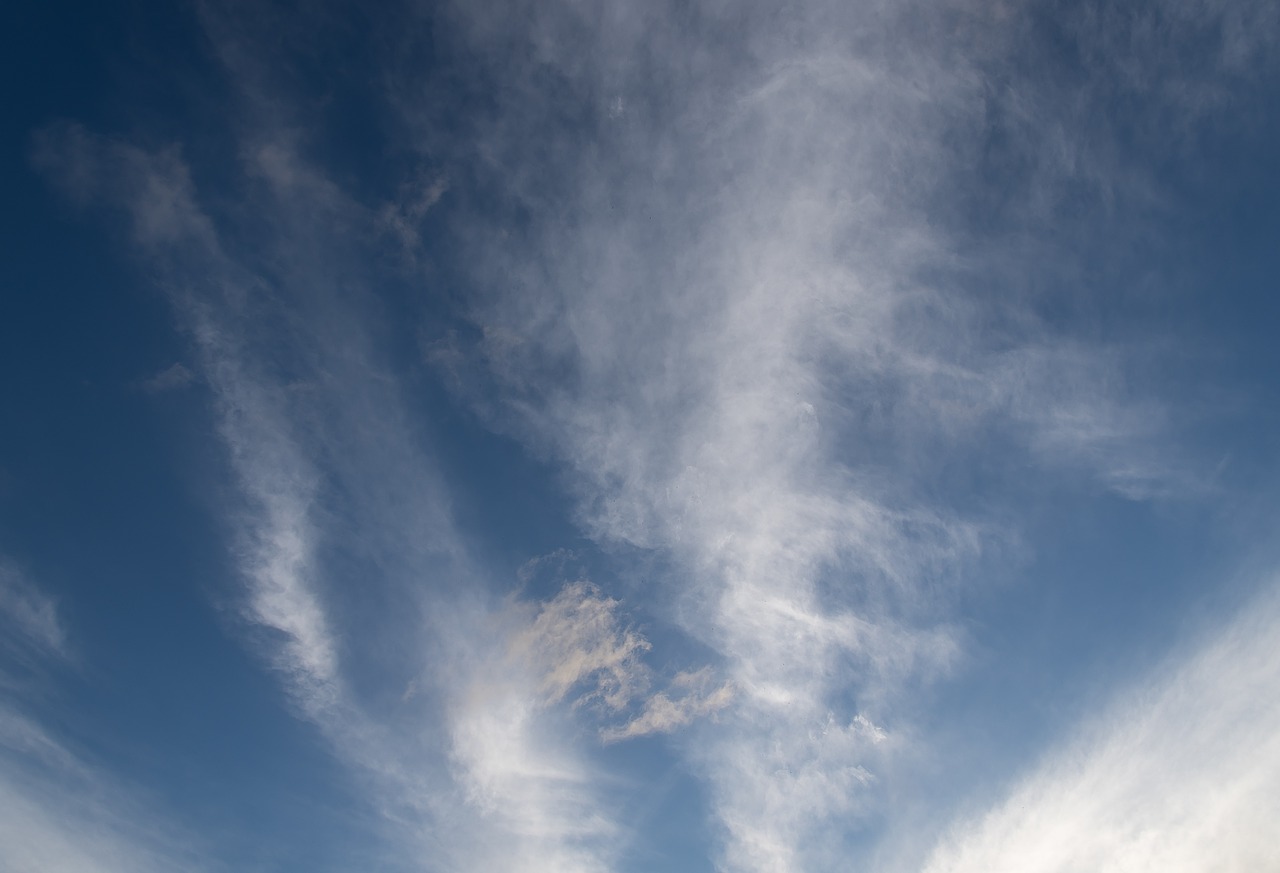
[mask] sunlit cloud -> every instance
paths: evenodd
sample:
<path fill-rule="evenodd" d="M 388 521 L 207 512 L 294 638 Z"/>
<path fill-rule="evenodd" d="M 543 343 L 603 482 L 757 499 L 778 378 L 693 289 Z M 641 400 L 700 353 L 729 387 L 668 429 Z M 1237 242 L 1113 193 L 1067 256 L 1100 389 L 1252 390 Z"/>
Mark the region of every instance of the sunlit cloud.
<path fill-rule="evenodd" d="M 1011 788 L 1010 794 L 983 815 L 963 816 L 925 866 L 927 873 L 1004 870 L 1059 871 L 1085 869 L 1101 871 L 1244 871 L 1272 869 L 1280 860 L 1273 832 L 1272 800 L 1280 788 L 1280 662 L 1275 645 L 1278 597 L 1269 589 L 1240 616 L 1216 632 L 1198 648 L 1123 691 L 1111 703 L 1072 731 L 1072 737 Z"/>

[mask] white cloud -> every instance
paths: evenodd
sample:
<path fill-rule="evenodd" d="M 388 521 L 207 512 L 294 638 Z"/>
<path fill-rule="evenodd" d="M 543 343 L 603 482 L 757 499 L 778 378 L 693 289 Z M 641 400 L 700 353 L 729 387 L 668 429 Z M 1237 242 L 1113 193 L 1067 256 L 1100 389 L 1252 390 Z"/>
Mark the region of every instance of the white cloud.
<path fill-rule="evenodd" d="M 1212 870 L 1232 873 L 1280 868 L 1280 848 L 1275 839 L 1275 798 L 1280 795 L 1280 662 L 1274 634 L 1280 617 L 1280 597 L 1273 588 L 1199 649 L 1166 667 L 1147 682 L 1124 690 L 1106 710 L 1075 731 L 1075 738 L 1047 758 L 990 811 L 981 816 L 963 816 L 923 869 L 928 873 L 1009 871 L 1048 873 L 1087 870 L 1102 873 L 1177 873 Z"/>
<path fill-rule="evenodd" d="M 527 870 L 585 873 L 611 869 L 612 850 L 620 830 L 605 805 L 593 767 L 560 738 L 569 726 L 546 709 L 552 695 L 565 693 L 569 688 L 546 683 L 553 664 L 521 662 L 517 654 L 524 644 L 517 643 L 513 657 L 478 652 L 476 667 L 468 671 L 450 707 L 451 749 L 455 777 L 461 791 L 460 800 L 480 815 L 464 845 L 453 846 L 459 857 L 454 866 L 477 871 L 499 868 L 518 857 Z M 611 667 L 603 663 L 586 669 L 580 678 Z"/>

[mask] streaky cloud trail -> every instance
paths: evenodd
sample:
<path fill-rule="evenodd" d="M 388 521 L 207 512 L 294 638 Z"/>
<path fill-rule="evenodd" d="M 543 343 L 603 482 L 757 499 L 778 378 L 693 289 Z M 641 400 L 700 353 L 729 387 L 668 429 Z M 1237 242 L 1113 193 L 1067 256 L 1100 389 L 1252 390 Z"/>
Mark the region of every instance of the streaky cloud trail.
<path fill-rule="evenodd" d="M 1073 731 L 1073 736 L 1014 786 L 1007 797 L 981 816 L 964 816 L 924 866 L 926 873 L 1003 870 L 1042 871 L 1085 869 L 1118 873 L 1132 871 L 1269 870 L 1280 864 L 1280 851 L 1272 837 L 1274 799 L 1280 789 L 1280 707 L 1275 692 L 1280 685 L 1280 658 L 1274 645 L 1280 599 L 1271 583 L 1236 617 L 1195 648 L 1132 687 Z"/>
<path fill-rule="evenodd" d="M 57 602 L 16 565 L 0 555 L 0 869 L 19 871 L 50 871 L 54 873 L 156 873 L 177 868 L 196 871 L 208 868 L 200 859 L 204 842 L 185 832 L 140 787 L 103 766 L 64 738 L 46 711 L 60 674 L 78 669 L 77 647 Z"/>

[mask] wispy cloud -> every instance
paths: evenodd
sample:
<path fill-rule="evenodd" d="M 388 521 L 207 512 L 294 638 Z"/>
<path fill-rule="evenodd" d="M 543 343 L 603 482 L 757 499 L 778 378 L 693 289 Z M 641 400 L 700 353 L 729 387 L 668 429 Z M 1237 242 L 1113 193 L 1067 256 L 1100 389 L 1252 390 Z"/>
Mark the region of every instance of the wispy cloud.
<path fill-rule="evenodd" d="M 679 14 L 660 5 L 633 15 L 613 5 L 596 17 L 571 4 L 523 5 L 512 15 L 460 11 L 476 54 L 504 87 L 479 136 L 477 170 L 504 208 L 527 219 L 496 248 L 505 220 L 480 214 L 465 238 L 479 295 L 471 302 L 472 340 L 454 333 L 427 350 L 491 424 L 556 457 L 569 470 L 583 526 L 602 542 L 662 550 L 677 567 L 661 592 L 675 599 L 668 613 L 722 659 L 737 695 L 719 731 L 702 733 L 690 757 L 705 769 L 731 870 L 784 871 L 838 867 L 851 824 L 874 809 L 877 760 L 895 748 L 895 698 L 954 665 L 960 644 L 945 620 L 951 590 L 1017 527 L 960 510 L 938 492 L 952 465 L 1030 470 L 1047 481 L 1085 473 L 1095 487 L 1142 499 L 1196 487 L 1176 461 L 1165 402 L 1140 374 L 1133 348 L 1097 340 L 1087 319 L 1050 322 L 1038 314 L 1066 296 L 1093 298 L 1069 247 L 1093 232 L 1072 204 L 1095 203 L 1101 215 L 1153 202 L 1149 178 L 1131 182 L 1109 138 L 1115 95 L 1095 88 L 1063 95 L 1050 74 L 1017 73 L 1033 25 L 1022 9 L 1000 4 L 814 5 L 791 8 L 784 23 L 753 6 Z M 1164 16 L 1172 40 L 1195 38 L 1181 11 Z M 1072 19 L 1069 25 L 1092 53 L 1098 22 Z M 1111 56 L 1099 52 L 1089 73 L 1112 82 Z M 408 118 L 434 144 L 426 119 L 407 107 Z M 1201 72 L 1206 80 L 1227 75 L 1221 65 Z M 1153 118 L 1169 105 L 1151 95 Z M 1123 25 L 1146 34 L 1146 19 Z"/>
<path fill-rule="evenodd" d="M 117 873 L 204 869 L 193 839 L 169 822 L 163 813 L 140 801 L 137 793 L 102 770 L 70 752 L 35 721 L 0 704 L 0 867 L 20 873 Z"/>
<path fill-rule="evenodd" d="M 9 561 L 0 558 L 0 777 L 0 869 L 16 871 L 114 873 L 202 869 L 192 839 L 161 811 L 144 801 L 141 792 L 67 744 L 37 712 L 53 691 L 46 684 L 51 667 L 66 666 L 73 648 L 54 601 Z M 15 660 L 22 664 L 24 682 L 12 682 L 9 671 Z"/>
<path fill-rule="evenodd" d="M 175 362 L 168 367 L 139 382 L 139 386 L 146 392 L 156 394 L 180 390 L 186 388 L 196 381 L 195 374 L 180 362 Z"/>
<path fill-rule="evenodd" d="M 517 857 L 534 870 L 601 871 L 611 869 L 620 829 L 610 813 L 591 764 L 560 739 L 572 724 L 547 708 L 581 683 L 581 697 L 624 694 L 635 668 L 627 663 L 637 643 L 614 626 L 605 606 L 604 626 L 578 627 L 573 624 L 575 606 L 589 613 L 602 602 L 585 604 L 571 593 L 546 606 L 531 622 L 519 611 L 509 617 L 514 626 L 495 614 L 487 638 L 508 639 L 508 645 L 474 652 L 474 665 L 462 675 L 450 702 L 450 750 L 461 802 L 480 815 L 464 845 L 455 845 L 456 864 L 467 870 L 491 869 Z"/>
<path fill-rule="evenodd" d="M 677 673 L 667 689 L 655 693 L 644 701 L 642 710 L 629 721 L 619 726 L 606 728 L 600 734 L 608 743 L 656 733 L 669 733 L 692 723 L 701 718 L 712 715 L 728 707 L 733 700 L 734 692 L 732 684 L 717 682 L 710 669 L 705 667 L 697 671 Z"/>
<path fill-rule="evenodd" d="M 102 171 L 115 179 L 103 202 L 132 216 L 140 255 L 158 270 L 193 341 L 201 379 L 209 386 L 240 500 L 227 507 L 238 566 L 245 583 L 246 636 L 276 670 L 298 712 L 314 723 L 368 787 L 371 803 L 385 815 L 393 858 L 408 867 L 488 870 L 510 857 L 529 857 L 537 869 L 606 870 L 620 836 L 602 805 L 596 768 L 554 724 L 572 716 L 571 690 L 583 685 L 572 701 L 616 708 L 628 703 L 646 669 L 633 659 L 648 644 L 614 623 L 616 602 L 571 586 L 563 597 L 521 615 L 530 623 L 512 625 L 507 655 L 494 662 L 487 633 L 507 619 L 509 606 L 471 561 L 451 520 L 447 496 L 396 385 L 370 342 L 371 323 L 353 302 L 324 295 L 341 275 L 360 276 L 357 260 L 325 248 L 335 227 L 310 221 L 316 213 L 368 215 L 342 203 L 343 195 L 283 146 L 247 150 L 247 174 L 267 182 L 262 209 L 273 211 L 275 271 L 223 244 L 215 220 L 202 210 L 189 172 L 172 150 L 153 155 L 69 125 L 39 135 L 37 163 L 58 178 L 81 179 Z M 319 557 L 338 553 L 363 570 L 360 590 L 373 601 L 399 604 L 345 616 L 330 604 L 352 591 Z M 513 661 L 529 663 L 514 675 L 533 677 L 527 686 L 505 674 Z M 289 346 L 263 327 L 288 322 Z M 151 214 L 157 201 L 177 230 Z"/>
<path fill-rule="evenodd" d="M 70 126 L 61 126 L 37 136 L 37 163 L 76 191 L 91 184 L 82 180 L 100 175 L 114 179 L 102 202 L 132 215 L 141 254 L 161 266 L 173 292 L 175 306 L 194 339 L 202 376 L 214 394 L 222 436 L 244 504 L 230 512 L 235 520 L 235 550 L 247 584 L 245 617 L 270 632 L 262 642 L 266 654 L 286 679 L 286 687 L 301 711 L 321 725 L 335 742 L 346 745 L 369 730 L 351 699 L 341 671 L 338 641 L 320 595 L 315 553 L 322 536 L 317 518 L 316 494 L 323 481 L 294 418 L 304 408 L 297 391 L 298 381 L 278 379 L 254 342 L 259 335 L 249 324 L 256 315 L 280 316 L 270 295 L 269 282 L 225 254 L 212 221 L 200 207 L 189 172 L 173 150 L 153 155 Z M 376 748 L 361 757 L 376 760 Z M 156 202 L 164 204 L 160 215 L 154 214 Z"/>
<path fill-rule="evenodd" d="M 18 568 L 0 558 L 0 625 L 5 628 L 4 638 L 6 647 L 31 650 L 38 656 L 65 659 L 68 655 L 66 632 L 58 613 L 56 602 L 30 583 Z"/>
<path fill-rule="evenodd" d="M 641 658 L 651 646 L 639 633 L 622 625 L 617 614 L 618 601 L 606 597 L 586 582 L 568 584 L 552 601 L 541 606 L 528 629 L 516 636 L 511 645 L 511 656 L 517 660 L 539 664 L 544 674 L 539 687 L 549 703 L 559 702 L 573 691 L 575 705 L 596 703 L 608 711 L 619 711 L 647 689 L 649 679 Z"/>
<path fill-rule="evenodd" d="M 400 195 L 396 201 L 384 205 L 379 212 L 378 221 L 385 230 L 397 238 L 406 253 L 412 255 L 420 249 L 421 225 L 426 215 L 448 191 L 449 185 L 447 178 L 442 176 L 433 178 L 421 176 L 401 185 Z"/>
<path fill-rule="evenodd" d="M 622 725 L 605 724 L 600 733 L 607 742 L 675 729 L 725 707 L 732 696 L 731 686 L 716 682 L 710 667 L 674 674 L 663 690 L 653 691 L 660 679 L 643 658 L 652 645 L 640 632 L 628 626 L 620 613 L 621 602 L 605 596 L 590 583 L 579 581 L 566 584 L 554 598 L 540 605 L 526 627 L 512 634 L 506 656 L 522 670 L 533 670 L 542 702 L 549 705 L 568 700 L 574 708 L 587 707 L 607 722 L 618 715 L 627 715 L 639 705 L 639 710 Z"/>
<path fill-rule="evenodd" d="M 1050 755 L 986 814 L 963 817 L 925 866 L 927 873 L 1012 870 L 1032 872 L 1086 869 L 1101 871 L 1247 871 L 1273 869 L 1280 861 L 1280 851 L 1274 838 L 1274 799 L 1280 791 L 1280 665 L 1275 644 L 1275 626 L 1280 617 L 1280 600 L 1273 587 L 1197 650 L 1176 660 L 1144 682 L 1123 690 L 1107 708 L 1074 730 L 1074 739 Z"/>
<path fill-rule="evenodd" d="M 731 694 L 729 687 L 714 680 L 711 669 L 677 674 L 665 682 L 643 659 L 652 644 L 625 621 L 620 602 L 580 579 L 566 583 L 555 596 L 539 604 L 510 598 L 505 609 L 490 615 L 484 637 L 496 644 L 472 653 L 473 664 L 455 686 L 449 704 L 453 766 L 465 803 L 479 812 L 489 831 L 481 829 L 461 857 L 466 869 L 490 869 L 518 856 L 533 870 L 601 871 L 615 869 L 627 837 L 608 786 L 612 780 L 596 761 L 575 751 L 563 738 L 595 734 L 605 743 L 676 730 L 726 707 Z"/>

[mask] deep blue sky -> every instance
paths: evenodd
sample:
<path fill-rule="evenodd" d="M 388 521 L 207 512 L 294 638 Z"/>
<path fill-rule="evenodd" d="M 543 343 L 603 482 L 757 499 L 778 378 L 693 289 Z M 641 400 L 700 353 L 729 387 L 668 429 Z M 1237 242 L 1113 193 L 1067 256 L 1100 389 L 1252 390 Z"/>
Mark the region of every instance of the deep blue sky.
<path fill-rule="evenodd" d="M 32 4 L 4 11 L 4 264 L 0 308 L 0 868 L 10 870 L 828 871 L 1261 870 L 1279 864 L 1266 809 L 1280 787 L 1280 647 L 1274 646 L 1280 305 L 1277 14 L 1268 3 L 817 3 L 798 4 L 237 4 Z"/>

